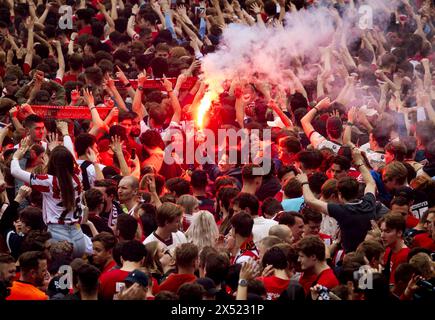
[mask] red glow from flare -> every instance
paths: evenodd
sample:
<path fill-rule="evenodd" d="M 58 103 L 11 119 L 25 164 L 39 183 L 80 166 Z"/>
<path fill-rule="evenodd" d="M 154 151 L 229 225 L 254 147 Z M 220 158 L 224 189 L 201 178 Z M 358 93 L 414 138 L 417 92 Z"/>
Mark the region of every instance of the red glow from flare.
<path fill-rule="evenodd" d="M 210 108 L 213 98 L 213 94 L 210 92 L 206 92 L 199 105 L 197 111 L 196 119 L 196 123 L 199 128 L 203 128 L 204 124 L 204 118 L 206 113 Z"/>

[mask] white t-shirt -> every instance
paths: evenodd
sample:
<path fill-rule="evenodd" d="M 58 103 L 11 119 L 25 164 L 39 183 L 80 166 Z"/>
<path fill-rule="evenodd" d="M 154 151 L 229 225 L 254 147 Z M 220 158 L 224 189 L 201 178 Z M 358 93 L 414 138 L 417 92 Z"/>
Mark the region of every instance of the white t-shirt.
<path fill-rule="evenodd" d="M 43 218 L 45 224 L 53 223 L 58 224 L 60 223 L 59 219 L 63 216 L 63 223 L 69 224 L 81 222 L 83 211 L 83 206 L 81 202 L 81 194 L 82 190 L 80 178 L 78 172 L 73 177 L 73 189 L 75 201 L 75 207 L 74 211 L 65 212 L 65 209 L 62 203 L 61 191 L 56 177 L 48 174 L 41 174 L 37 175 L 26 172 L 20 168 L 18 160 L 12 160 L 11 165 L 12 174 L 17 178 L 25 182 L 29 182 L 30 186 L 34 189 L 41 192 L 43 197 L 43 206 L 42 204 Z"/>
<path fill-rule="evenodd" d="M 263 218 L 265 217 L 258 217 L 254 218 L 254 223 L 252 231 L 253 236 L 253 240 L 256 246 L 258 247 L 258 245 L 261 240 L 269 235 L 269 229 L 273 226 L 278 224 L 278 222 L 274 220 Z"/>
<path fill-rule="evenodd" d="M 149 235 L 144 241 L 143 243 L 144 245 L 153 241 L 157 241 L 161 243 L 165 249 L 171 250 L 180 244 L 188 242 L 186 237 L 183 232 L 179 231 L 175 232 L 177 233 L 172 233 L 172 244 L 168 245 L 163 242 L 158 236 L 156 236 L 154 232 Z"/>
<path fill-rule="evenodd" d="M 314 131 L 309 135 L 310 142 L 313 146 L 315 148 L 321 150 L 319 149 L 326 148 L 331 149 L 336 155 L 341 147 L 342 146 L 329 140 L 319 133 L 315 131 Z"/>
<path fill-rule="evenodd" d="M 93 164 L 90 164 L 86 169 L 88 176 L 90 187 L 93 187 L 96 180 L 96 175 L 95 168 Z M 85 160 L 77 160 L 78 165 L 81 166 L 82 164 Z M 104 165 L 100 164 L 99 165 L 99 166 L 102 171 L 105 167 Z M 82 175 L 82 179 L 83 181 L 83 177 Z"/>
<path fill-rule="evenodd" d="M 370 145 L 371 144 L 367 143 L 359 147 L 359 150 L 365 152 L 368 160 L 373 169 L 376 170 L 385 165 L 385 154 L 378 152 L 373 151 L 370 149 Z"/>

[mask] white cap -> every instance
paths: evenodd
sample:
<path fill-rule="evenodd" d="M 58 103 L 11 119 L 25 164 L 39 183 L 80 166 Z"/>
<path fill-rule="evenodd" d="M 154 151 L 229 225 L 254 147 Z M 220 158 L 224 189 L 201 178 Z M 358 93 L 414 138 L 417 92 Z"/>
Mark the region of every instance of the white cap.
<path fill-rule="evenodd" d="M 274 121 L 267 121 L 267 125 L 272 128 L 272 127 L 285 128 L 285 124 L 282 122 L 281 118 L 277 117 Z"/>
<path fill-rule="evenodd" d="M 376 115 L 379 115 L 377 110 L 372 108 L 367 107 L 367 105 L 363 105 L 360 109 L 360 111 L 364 112 L 366 116 L 370 116 L 369 117 Z"/>

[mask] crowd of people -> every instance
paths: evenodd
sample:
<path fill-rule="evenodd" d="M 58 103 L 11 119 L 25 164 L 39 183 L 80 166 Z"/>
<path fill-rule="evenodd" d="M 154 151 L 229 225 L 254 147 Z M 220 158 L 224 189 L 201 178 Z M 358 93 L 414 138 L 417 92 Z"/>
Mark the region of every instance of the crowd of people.
<path fill-rule="evenodd" d="M 435 5 L 427 0 L 368 1 L 240 0 L 175 1 L 161 0 L 0 0 L 0 300 L 170 300 L 191 301 L 276 300 L 434 300 L 435 278 L 435 81 L 434 28 Z M 226 46 L 221 42 L 230 23 L 281 30 L 298 11 L 326 10 L 336 31 L 314 51 L 291 57 L 289 66 L 282 66 L 289 79 L 280 84 L 259 75 L 255 77 L 227 79 L 205 115 L 203 129 L 242 129 L 259 132 L 257 142 L 264 149 L 269 142 L 272 154 L 242 162 L 241 142 L 225 144 L 223 156 L 204 163 L 186 163 L 186 155 L 173 154 L 172 143 L 193 141 L 198 148 L 197 138 L 184 130 L 189 124 L 196 123 L 201 101 L 211 87 L 203 72 L 203 61 Z M 63 106 L 71 110 L 86 107 L 90 119 L 53 119 L 40 113 L 44 106 Z M 364 29 L 357 23 L 360 6 L 373 6 L 372 27 Z M 268 160 L 271 168 L 257 173 Z M 103 118 L 101 107 L 112 108 Z M 266 142 L 266 131 L 270 132 L 272 141 Z M 234 151 L 236 161 L 229 156 Z"/>

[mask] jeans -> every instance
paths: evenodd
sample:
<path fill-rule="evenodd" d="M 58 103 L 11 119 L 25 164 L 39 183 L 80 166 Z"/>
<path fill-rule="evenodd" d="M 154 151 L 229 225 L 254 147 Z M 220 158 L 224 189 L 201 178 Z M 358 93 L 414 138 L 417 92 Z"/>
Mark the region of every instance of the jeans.
<path fill-rule="evenodd" d="M 52 240 L 57 241 L 61 241 L 65 240 L 73 244 L 73 258 L 81 258 L 84 254 L 86 250 L 86 241 L 85 236 L 79 224 L 70 225 L 52 224 L 48 224 L 48 230 L 51 234 Z"/>

